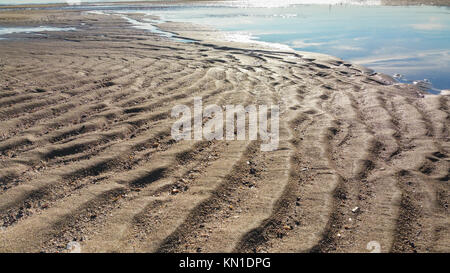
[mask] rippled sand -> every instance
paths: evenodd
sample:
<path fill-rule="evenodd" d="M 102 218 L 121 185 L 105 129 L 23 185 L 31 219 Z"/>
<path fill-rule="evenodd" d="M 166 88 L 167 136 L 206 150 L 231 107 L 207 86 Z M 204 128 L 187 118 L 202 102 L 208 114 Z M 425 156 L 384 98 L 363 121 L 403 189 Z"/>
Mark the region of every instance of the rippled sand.
<path fill-rule="evenodd" d="M 257 45 L 222 43 L 217 39 L 219 33 L 187 24 L 165 24 L 163 28 L 201 41 L 181 44 L 132 27 L 118 16 L 69 12 L 21 11 L 3 16 L 0 23 L 76 27 L 78 31 L 48 32 L 43 35 L 21 33 L 0 42 L 0 252 L 64 252 L 69 241 L 80 242 L 82 252 L 226 252 L 366 252 L 369 241 L 379 241 L 382 252 L 448 252 L 450 244 L 449 223 L 449 95 L 426 95 L 408 85 L 393 85 L 390 78 L 330 56 L 290 51 L 278 51 Z M 260 152 L 258 141 L 174 141 L 169 133 L 174 120 L 170 114 L 173 106 L 180 104 L 192 105 L 194 96 L 201 96 L 204 104 L 279 104 L 281 109 L 279 150 L 272 152 Z"/>

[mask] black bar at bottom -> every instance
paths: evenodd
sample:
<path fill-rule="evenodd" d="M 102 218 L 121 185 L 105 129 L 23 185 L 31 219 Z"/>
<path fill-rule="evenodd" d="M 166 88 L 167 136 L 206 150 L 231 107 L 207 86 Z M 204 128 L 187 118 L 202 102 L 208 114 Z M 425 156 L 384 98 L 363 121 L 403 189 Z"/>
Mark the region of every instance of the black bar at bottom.
<path fill-rule="evenodd" d="M 0 254 L 0 261 L 4 267 L 11 262 L 16 270 L 24 266 L 34 265 L 33 269 L 43 264 L 49 270 L 53 264 L 59 263 L 72 270 L 92 270 L 97 268 L 105 272 L 125 267 L 127 272 L 239 272 L 282 272 L 286 270 L 298 272 L 325 269 L 366 271 L 367 269 L 374 270 L 385 270 L 393 265 L 400 265 L 403 272 L 421 265 L 428 264 L 429 260 L 434 264 L 441 262 L 444 266 L 444 259 L 448 258 L 448 254 L 237 254 L 161 254 L 156 254 Z"/>

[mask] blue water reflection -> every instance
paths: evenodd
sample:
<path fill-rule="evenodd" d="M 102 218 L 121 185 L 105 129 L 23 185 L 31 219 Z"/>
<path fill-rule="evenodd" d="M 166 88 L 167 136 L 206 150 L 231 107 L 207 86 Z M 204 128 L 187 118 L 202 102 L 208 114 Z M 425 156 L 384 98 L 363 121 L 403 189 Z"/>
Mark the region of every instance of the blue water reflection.
<path fill-rule="evenodd" d="M 101 10 L 119 12 L 139 12 L 159 16 L 164 20 L 193 23 L 207 25 L 223 31 L 239 34 L 234 36 L 255 39 L 266 42 L 282 44 L 298 50 L 329 54 L 350 61 L 364 65 L 376 71 L 394 75 L 402 82 L 412 82 L 427 79 L 436 89 L 450 89 L 450 9 L 446 7 L 416 6 L 346 5 L 290 5 L 285 3 L 296 2 L 309 2 L 305 0 L 282 0 L 254 1 L 230 1 L 207 4 L 203 2 L 196 4 L 185 4 L 131 5 L 117 6 L 109 5 L 69 6 L 68 9 Z M 154 28 L 155 23 L 151 22 L 136 26 L 158 32 L 158 28 Z M 270 8 L 262 7 L 261 3 L 269 3 Z M 346 0 L 358 4 L 361 0 Z M 320 0 L 324 2 L 334 2 L 331 0 Z"/>
<path fill-rule="evenodd" d="M 416 6 L 406 7 L 335 5 L 295 5 L 286 7 L 272 8 L 237 8 L 213 6 L 199 8 L 190 6 L 169 8 L 162 8 L 158 10 L 153 10 L 151 14 L 162 16 L 164 20 L 183 21 L 209 25 L 220 30 L 245 33 L 262 41 L 286 44 L 298 50 L 325 53 L 364 65 L 375 70 L 392 75 L 397 74 L 403 75 L 402 80 L 406 82 L 427 79 L 431 81 L 434 87 L 441 89 L 450 89 L 450 9 L 443 7 Z"/>

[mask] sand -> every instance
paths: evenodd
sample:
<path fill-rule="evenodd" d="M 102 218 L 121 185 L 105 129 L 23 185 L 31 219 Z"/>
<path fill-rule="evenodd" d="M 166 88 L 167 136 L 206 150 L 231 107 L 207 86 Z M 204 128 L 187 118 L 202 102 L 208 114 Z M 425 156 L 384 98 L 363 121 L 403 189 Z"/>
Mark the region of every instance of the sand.
<path fill-rule="evenodd" d="M 0 252 L 68 252 L 66 245 L 74 240 L 80 244 L 82 252 L 369 252 L 368 245 L 379 244 L 382 252 L 446 252 L 450 251 L 449 183 L 449 95 L 427 95 L 410 85 L 394 84 L 390 78 L 331 56 L 302 52 L 274 50 L 257 45 L 220 43 L 220 33 L 187 24 L 165 24 L 165 29 L 200 40 L 194 43 L 178 43 L 132 27 L 119 17 L 76 12 L 6 11 L 0 17 L 0 24 L 43 25 L 77 27 L 76 32 L 48 32 L 44 35 L 15 34 L 13 39 L 0 41 Z M 272 152 L 261 152 L 258 141 L 174 141 L 169 133 L 174 120 L 170 114 L 172 107 L 179 104 L 192 105 L 194 96 L 202 96 L 204 104 L 278 104 L 281 110 L 279 150 Z"/>

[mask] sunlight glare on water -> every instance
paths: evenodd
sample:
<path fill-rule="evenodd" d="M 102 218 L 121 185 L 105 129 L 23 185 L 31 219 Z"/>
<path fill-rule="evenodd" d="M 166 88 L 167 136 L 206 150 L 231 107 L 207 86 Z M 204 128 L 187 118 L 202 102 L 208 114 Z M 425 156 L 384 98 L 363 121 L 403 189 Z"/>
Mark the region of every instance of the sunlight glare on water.
<path fill-rule="evenodd" d="M 378 5 L 382 2 L 379 0 L 238 0 L 236 1 L 220 1 L 219 3 L 226 6 L 243 7 L 261 7 L 265 8 L 276 7 L 286 7 L 292 5 L 308 5 L 312 4 L 317 5 L 338 5 L 342 4 L 363 5 Z"/>
<path fill-rule="evenodd" d="M 252 40 L 264 43 L 275 43 L 278 48 L 287 46 L 297 50 L 324 53 L 357 63 L 392 76 L 402 74 L 397 78 L 405 82 L 429 80 L 437 89 L 450 89 L 450 15 L 449 8 L 428 6 L 418 7 L 398 7 L 375 5 L 297 5 L 266 8 L 250 6 L 244 8 L 233 6 L 237 3 L 249 2 L 269 5 L 275 1 L 236 1 L 232 3 L 219 2 L 214 6 L 196 6 L 159 9 L 148 13 L 169 21 L 188 22 L 212 27 L 228 33 L 232 40 L 246 42 Z M 339 1 L 349 3 L 363 3 L 360 1 Z M 284 1 L 287 2 L 309 2 L 305 1 Z M 323 1 L 329 3 L 338 1 Z"/>

